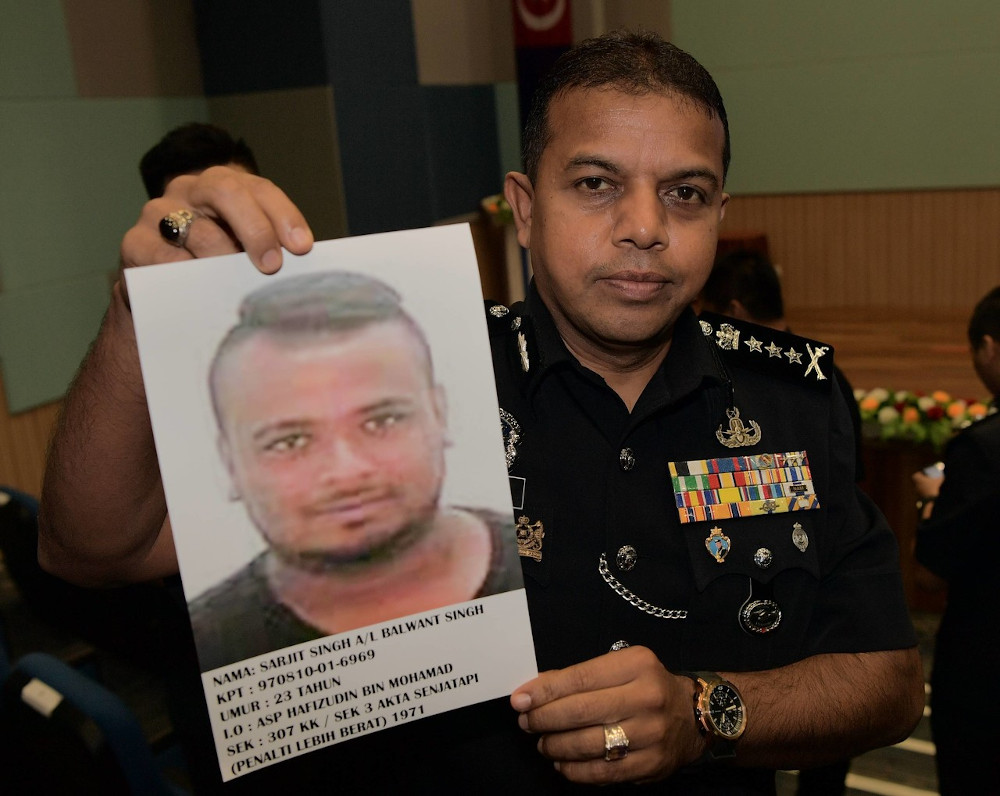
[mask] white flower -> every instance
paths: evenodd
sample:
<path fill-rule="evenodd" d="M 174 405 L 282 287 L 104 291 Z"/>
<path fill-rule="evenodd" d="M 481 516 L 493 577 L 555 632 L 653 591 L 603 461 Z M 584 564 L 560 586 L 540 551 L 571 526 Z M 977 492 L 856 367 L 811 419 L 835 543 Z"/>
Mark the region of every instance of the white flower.
<path fill-rule="evenodd" d="M 885 388 L 874 388 L 864 397 L 870 398 L 879 403 L 881 403 L 888 399 L 889 393 Z"/>
<path fill-rule="evenodd" d="M 895 403 L 902 403 L 906 402 L 909 397 L 909 392 L 904 390 L 899 390 L 894 393 L 893 399 Z"/>
<path fill-rule="evenodd" d="M 898 411 L 893 406 L 887 406 L 880 409 L 877 415 L 878 422 L 884 425 L 897 421 L 900 415 Z"/>
<path fill-rule="evenodd" d="M 936 403 L 932 397 L 924 395 L 926 396 L 920 396 L 917 401 L 918 408 L 922 411 L 925 412 L 930 408 L 936 405 Z"/>

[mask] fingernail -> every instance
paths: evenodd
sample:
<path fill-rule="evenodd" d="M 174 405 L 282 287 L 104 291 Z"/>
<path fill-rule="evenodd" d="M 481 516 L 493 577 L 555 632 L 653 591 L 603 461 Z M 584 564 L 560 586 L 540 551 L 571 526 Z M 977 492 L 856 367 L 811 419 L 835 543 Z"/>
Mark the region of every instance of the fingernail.
<path fill-rule="evenodd" d="M 302 248 L 308 246 L 311 241 L 311 236 L 302 227 L 296 227 L 291 229 L 290 234 L 290 239 L 293 245 L 297 248 Z"/>
<path fill-rule="evenodd" d="M 281 250 L 273 249 L 266 251 L 262 258 L 262 265 L 266 273 L 273 273 L 280 269 L 282 259 Z"/>
<path fill-rule="evenodd" d="M 518 715 L 518 724 L 520 728 L 525 731 L 528 731 L 529 729 L 527 716 L 523 713 Z"/>
<path fill-rule="evenodd" d="M 511 704 L 514 709 L 522 712 L 529 709 L 531 705 L 531 699 L 529 694 L 521 692 L 512 695 L 511 700 Z"/>

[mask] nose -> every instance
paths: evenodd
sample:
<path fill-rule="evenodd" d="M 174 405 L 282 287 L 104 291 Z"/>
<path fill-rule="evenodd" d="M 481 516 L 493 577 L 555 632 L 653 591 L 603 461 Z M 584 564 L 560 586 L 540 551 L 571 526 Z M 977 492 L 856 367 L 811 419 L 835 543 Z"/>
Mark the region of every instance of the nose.
<path fill-rule="evenodd" d="M 323 458 L 321 469 L 324 482 L 335 482 L 347 484 L 358 481 L 362 481 L 377 470 L 373 461 L 365 452 L 363 440 L 353 438 L 349 435 L 337 434 L 322 453 Z"/>
<path fill-rule="evenodd" d="M 644 188 L 628 191 L 616 205 L 617 217 L 615 223 L 614 233 L 616 245 L 629 246 L 644 250 L 666 248 L 669 242 L 666 207 L 656 190 Z"/>

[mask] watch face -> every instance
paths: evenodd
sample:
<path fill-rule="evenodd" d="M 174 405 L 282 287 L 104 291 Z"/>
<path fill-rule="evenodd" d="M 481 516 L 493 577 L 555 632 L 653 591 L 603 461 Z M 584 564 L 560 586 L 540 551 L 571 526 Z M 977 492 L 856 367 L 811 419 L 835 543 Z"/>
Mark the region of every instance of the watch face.
<path fill-rule="evenodd" d="M 737 691 L 730 684 L 720 683 L 713 686 L 708 696 L 707 714 L 712 724 L 718 733 L 726 738 L 735 740 L 741 735 L 745 725 L 745 710 L 741 699 Z"/>

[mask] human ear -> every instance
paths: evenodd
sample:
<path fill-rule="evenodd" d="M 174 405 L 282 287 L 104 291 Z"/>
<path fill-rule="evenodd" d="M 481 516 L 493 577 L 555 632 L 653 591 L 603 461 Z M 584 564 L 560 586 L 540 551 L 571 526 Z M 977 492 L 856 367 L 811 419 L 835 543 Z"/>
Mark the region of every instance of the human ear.
<path fill-rule="evenodd" d="M 987 361 L 992 361 L 999 357 L 1000 357 L 1000 345 L 997 340 L 990 335 L 988 334 L 983 336 L 980 346 L 984 351 Z"/>
<path fill-rule="evenodd" d="M 516 226 L 518 243 L 525 249 L 530 248 L 530 239 L 533 197 L 533 186 L 527 175 L 517 172 L 510 172 L 505 176 L 504 187 L 504 195 L 513 212 L 514 221 Z"/>

